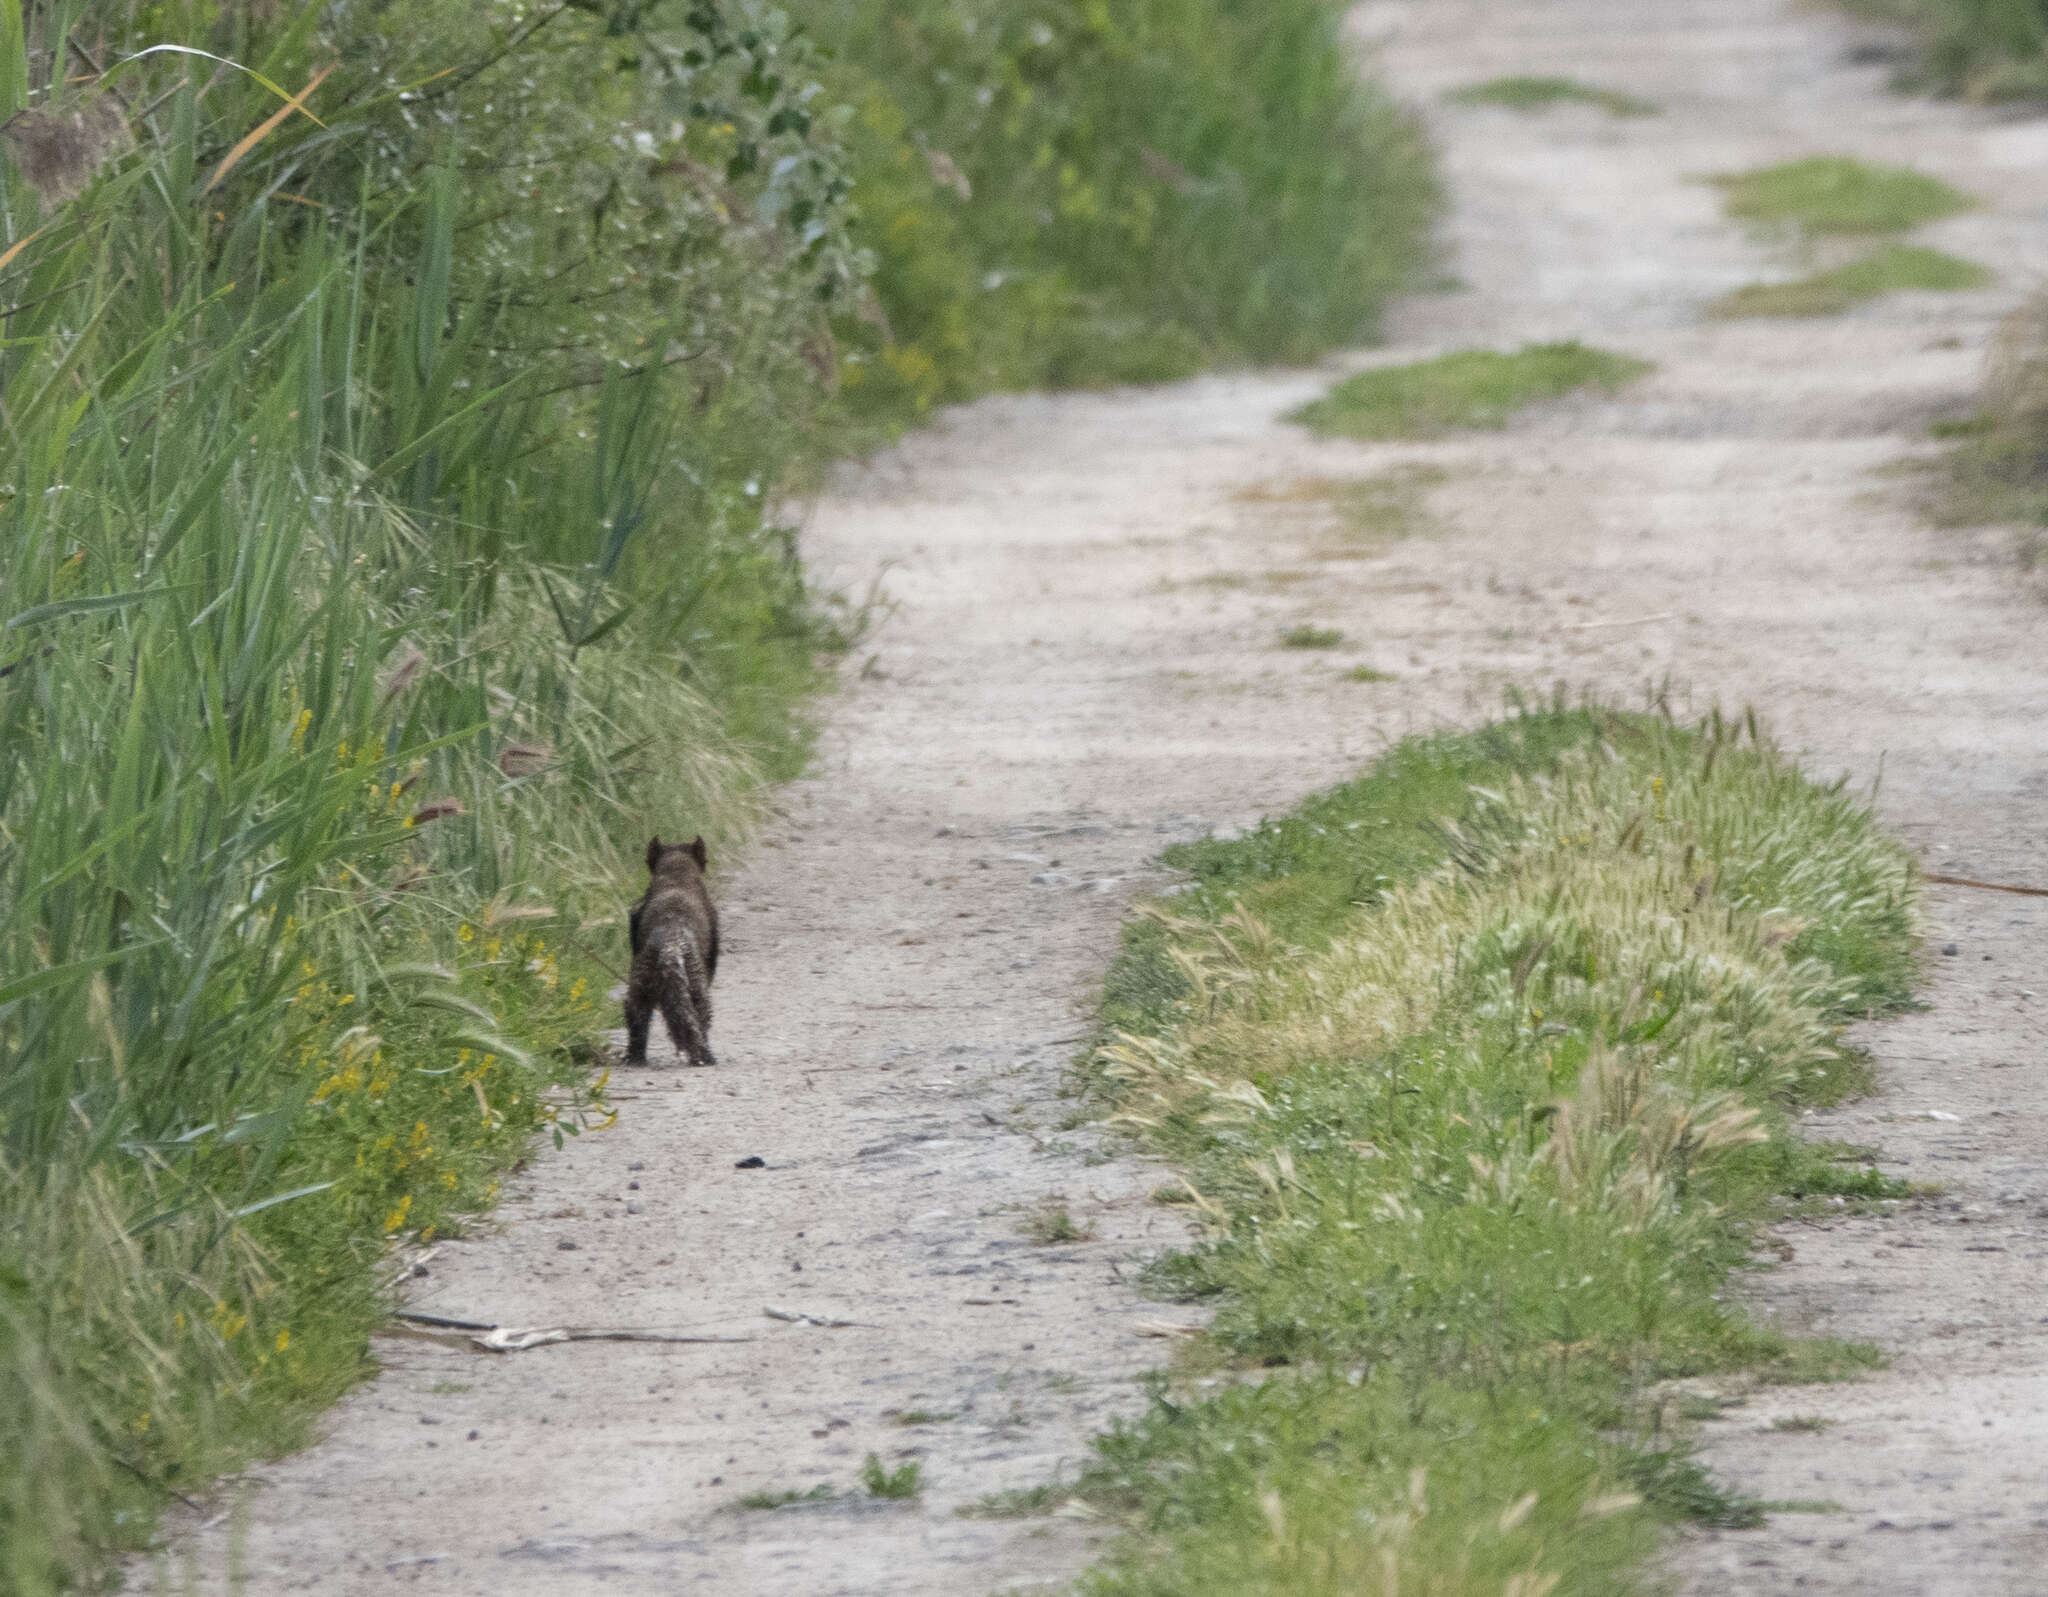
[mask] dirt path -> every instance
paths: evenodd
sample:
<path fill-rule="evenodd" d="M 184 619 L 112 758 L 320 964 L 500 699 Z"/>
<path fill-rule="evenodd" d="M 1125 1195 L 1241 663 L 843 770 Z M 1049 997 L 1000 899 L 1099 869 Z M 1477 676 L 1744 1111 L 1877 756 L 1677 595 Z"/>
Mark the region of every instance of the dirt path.
<path fill-rule="evenodd" d="M 821 575 L 860 584 L 886 561 L 900 609 L 848 683 L 818 767 L 760 858 L 728 883 L 716 1072 L 651 1072 L 623 1083 L 621 1125 L 535 1162 L 494 1234 L 443 1251 L 417 1285 L 416 1308 L 511 1323 L 685 1327 L 741 1343 L 564 1345 L 501 1358 L 390 1339 L 384 1376 L 338 1409 L 326 1444 L 266 1470 L 245 1511 L 248 1591 L 971 1593 L 1058 1587 L 1089 1555 L 1084 1523 L 961 1519 L 952 1510 L 990 1490 L 1039 1483 L 1111 1415 L 1138 1407 L 1131 1376 L 1164 1358 L 1134 1267 L 1177 1233 L 1146 1195 L 1164 1176 L 1067 1129 L 1057 1085 L 1123 909 L 1164 841 L 1286 804 L 1409 729 L 1491 713 L 1505 684 L 1563 681 L 1625 695 L 1666 677 L 1700 701 L 1755 702 L 1818 767 L 1883 780 L 1884 812 L 1941 870 L 2048 883 L 2048 606 L 2022 588 L 1996 537 L 1927 531 L 1880 468 L 1923 447 L 1931 415 L 1966 408 L 1993 325 L 2048 256 L 2048 126 L 1891 99 L 1838 18 L 1769 0 L 1421 0 L 1360 11 L 1399 89 L 1417 97 L 1497 73 L 1569 72 L 1664 103 L 1657 119 L 1469 110 L 1436 116 L 1457 198 L 1455 267 L 1470 291 L 1404 305 L 1387 359 L 1477 343 L 1579 335 L 1660 363 L 1624 400 L 1553 407 L 1503 434 L 1406 447 L 1319 444 L 1274 420 L 1324 377 L 1212 379 L 1145 394 L 1002 400 L 969 408 L 838 486 L 808 534 Z M 1815 1120 L 1815 1134 L 1881 1144 L 1889 1169 L 1948 1191 L 1897 1216 L 1794 1228 L 1791 1263 L 1754 1283 L 1761 1307 L 1798 1328 L 1879 1341 L 1897 1362 L 1864 1385 L 1759 1394 L 1711 1431 L 1716 1466 L 1759 1494 L 1844 1505 L 1680 1546 L 1679 1577 L 1695 1593 L 2037 1593 L 2048 1556 L 2048 1083 L 2040 1053 L 2048 903 L 1936 888 L 1930 1011 L 1872 1032 L 1887 1094 Z M 1825 150 L 1915 161 L 1986 199 L 1926 237 L 2001 271 L 1992 292 L 1896 298 L 1832 323 L 1700 324 L 1700 302 L 1773 266 L 1772 251 L 1722 223 L 1697 174 Z M 1426 536 L 1339 551 L 1292 484 L 1421 465 L 1439 469 Z M 741 1512 L 742 1493 L 851 1486 L 867 1453 L 924 1466 L 923 1499 Z M 1024 1207 L 1058 1192 L 1095 1240 L 1038 1247 L 1023 1236 Z M 233 1523 L 191 1542 L 200 1586 L 221 1590 Z M 1344 629 L 1335 654 L 1280 651 L 1276 633 L 1300 620 Z M 1818 1433 L 1770 1429 L 1795 1413 L 1837 1422 Z M 857 1323 L 835 1328 L 768 1317 L 767 1307 Z M 953 1418 L 908 1429 L 890 1416 L 915 1409 Z"/>

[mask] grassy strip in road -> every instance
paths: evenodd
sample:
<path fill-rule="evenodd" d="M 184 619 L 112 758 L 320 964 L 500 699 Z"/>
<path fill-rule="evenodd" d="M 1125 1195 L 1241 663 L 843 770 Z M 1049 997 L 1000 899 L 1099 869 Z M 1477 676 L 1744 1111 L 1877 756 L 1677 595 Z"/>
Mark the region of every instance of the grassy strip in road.
<path fill-rule="evenodd" d="M 1723 319 L 1762 317 L 1819 317 L 1840 314 L 1855 306 L 1891 293 L 1911 290 L 1953 292 L 1984 287 L 1994 280 L 1992 272 L 1976 263 L 1920 246 L 1889 244 L 1865 258 L 1790 282 L 1746 285 L 1708 304 L 1707 315 Z"/>
<path fill-rule="evenodd" d="M 1323 397 L 1297 409 L 1290 418 L 1325 434 L 1367 440 L 1433 437 L 1456 428 L 1497 429 L 1527 405 L 1590 388 L 1611 394 L 1654 369 L 1649 363 L 1572 341 L 1528 346 L 1512 354 L 1475 350 L 1462 351 L 1413 364 L 1367 370 L 1339 383 Z"/>
<path fill-rule="evenodd" d="M 1724 208 L 1730 217 L 1762 224 L 1790 224 L 1815 234 L 1879 234 L 1899 232 L 1973 208 L 1977 201 L 1940 180 L 1909 168 L 1870 164 L 1847 156 L 1815 156 L 1741 173 L 1721 174 L 1712 180 L 1724 193 Z"/>
<path fill-rule="evenodd" d="M 1546 110 L 1558 104 L 1585 104 L 1607 111 L 1611 116 L 1628 118 L 1658 115 L 1661 107 L 1650 101 L 1617 91 L 1595 87 L 1564 76 L 1508 76 L 1488 80 L 1452 91 L 1445 97 L 1453 103 L 1464 105 L 1492 105 L 1525 112 Z"/>
<path fill-rule="evenodd" d="M 1792 1134 L 1798 1106 L 1840 1097 L 1863 1079 L 1843 1023 L 1905 1002 L 1913 976 L 1914 882 L 1908 857 L 1840 787 L 1812 783 L 1749 726 L 1554 708 L 1457 735 L 1407 739 L 1365 774 L 1240 837 L 1176 850 L 1193 884 L 1134 927 L 1108 982 L 1094 1082 L 1138 1135 L 1180 1167 L 1208 1239 L 1157 1267 L 1162 1285 L 1215 1306 L 1213 1327 L 1157 1386 L 1150 1414 L 1105 1436 L 1077 1491 L 1131 1532 L 1086 1587 L 1100 1597 L 1225 1594 L 1627 1592 L 1667 1520 L 1754 1523 L 1764 1508 L 1720 1490 L 1664 1432 L 1659 1381 L 1741 1367 L 1786 1380 L 1851 1374 L 1870 1350 L 1784 1341 L 1724 1304 L 1723 1286 L 1781 1193 L 1896 1185 L 1836 1165 Z"/>

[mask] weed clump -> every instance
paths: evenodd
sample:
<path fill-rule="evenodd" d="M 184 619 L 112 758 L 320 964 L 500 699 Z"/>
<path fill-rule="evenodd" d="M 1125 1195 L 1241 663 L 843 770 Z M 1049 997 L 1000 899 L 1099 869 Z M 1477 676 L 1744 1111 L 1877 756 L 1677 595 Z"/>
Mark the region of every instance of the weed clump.
<path fill-rule="evenodd" d="M 903 1501 L 916 1497 L 923 1489 L 921 1465 L 913 1459 L 892 1470 L 888 1469 L 875 1453 L 870 1453 L 862 1464 L 861 1479 L 871 1497 Z"/>
<path fill-rule="evenodd" d="M 1285 648 L 1299 650 L 1324 650 L 1341 646 L 1345 636 L 1340 629 L 1319 627 L 1312 624 L 1304 623 L 1284 631 L 1279 638 L 1280 645 Z"/>
<path fill-rule="evenodd" d="M 1074 1494 L 1144 1529 L 1096 1577 L 1108 1594 L 1350 1590 L 1372 1577 L 1545 1589 L 1565 1568 L 1590 1590 L 1618 1590 L 1669 1520 L 1753 1526 L 1768 1506 L 1723 1487 L 1659 1430 L 1646 1391 L 1654 1381 L 1739 1367 L 1784 1380 L 1841 1378 L 1868 1367 L 1876 1351 L 1852 1344 L 1793 1342 L 1748 1324 L 1721 1300 L 1722 1283 L 1782 1194 L 1852 1181 L 1841 1149 L 1800 1150 L 1792 1114 L 1845 1079 L 1844 1021 L 1905 1003 L 1913 980 L 1914 884 L 1909 858 L 1840 787 L 1811 783 L 1749 725 L 1550 708 L 1461 735 L 1408 739 L 1362 776 L 1240 836 L 1173 850 L 1194 884 L 1133 928 L 1109 981 L 1091 1079 L 1133 1127 L 1181 1167 L 1207 1239 L 1154 1268 L 1155 1289 L 1211 1305 L 1210 1350 L 1240 1378 L 1223 1386 L 1158 1376 L 1152 1413 L 1105 1435 Z"/>
<path fill-rule="evenodd" d="M 1325 434 L 1368 440 L 1434 437 L 1457 428 L 1498 429 L 1528 405 L 1587 389 L 1611 394 L 1653 370 L 1650 363 L 1592 348 L 1575 341 L 1528 346 L 1517 352 L 1464 351 L 1413 364 L 1369 370 L 1342 381 L 1323 397 L 1295 410 L 1290 418 Z"/>

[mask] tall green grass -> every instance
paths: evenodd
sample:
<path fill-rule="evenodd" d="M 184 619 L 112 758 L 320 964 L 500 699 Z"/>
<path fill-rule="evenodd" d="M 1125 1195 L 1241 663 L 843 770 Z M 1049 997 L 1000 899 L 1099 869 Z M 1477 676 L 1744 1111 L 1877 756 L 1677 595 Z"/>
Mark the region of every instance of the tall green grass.
<path fill-rule="evenodd" d="M 68 81 L 108 43 L 98 30 L 61 49 L 70 12 L 0 3 L 0 115 L 122 128 L 123 138 L 72 142 L 68 175 L 13 154 L 0 195 L 0 851 L 0 1435 L 0 1592 L 34 1594 L 91 1584 L 112 1552 L 146 1539 L 160 1497 L 300 1436 L 311 1412 L 361 1373 L 389 1241 L 459 1230 L 541 1130 L 568 1136 L 605 1117 L 595 1053 L 630 857 L 649 830 L 705 830 L 721 848 L 745 836 L 765 782 L 801 750 L 793 709 L 826 634 L 788 546 L 760 508 L 818 405 L 787 390 L 830 263 L 794 251 L 805 227 L 772 212 L 775 162 L 806 159 L 801 128 L 766 131 L 786 96 L 743 89 L 763 50 L 726 39 L 724 12 L 702 11 L 701 121 L 743 101 L 766 156 L 725 179 L 752 221 L 697 215 L 636 346 L 583 310 L 591 245 L 570 228 L 550 306 L 546 250 L 510 260 L 490 186 L 466 184 L 460 138 L 404 167 L 404 101 L 358 59 L 302 117 L 264 128 L 279 99 L 251 75 L 166 53 L 123 61 L 100 83 Z M 160 6 L 130 24 L 239 49 L 268 82 L 308 83 L 325 12 L 272 13 L 270 33 Z M 777 288 L 707 309 L 661 296 L 779 274 Z M 591 96 L 614 115 L 666 88 L 620 70 Z"/>
<path fill-rule="evenodd" d="M 0 0 L 0 527 L 0 1437 L 0 1594 L 23 1597 L 95 1584 L 119 1550 L 146 1542 L 163 1496 L 301 1436 L 316 1407 L 361 1375 L 389 1245 L 459 1231 L 537 1134 L 571 1135 L 606 1118 L 597 1047 L 636 847 L 650 831 L 704 831 L 722 854 L 747 835 L 767 784 L 804 759 L 803 696 L 855 617 L 812 591 L 772 504 L 812 463 L 867 436 L 849 416 L 891 419 L 995 385 L 1182 372 L 1201 359 L 1292 355 L 1361 335 L 1419 250 L 1431 185 L 1413 127 L 1356 78 L 1325 6 L 836 7 L 809 18 L 837 59 L 758 0 L 542 7 Z"/>
<path fill-rule="evenodd" d="M 1383 302 L 1423 264 L 1437 193 L 1419 126 L 1362 73 L 1339 33 L 1343 8 L 1323 0 L 933 0 L 885 6 L 866 0 L 828 0 L 809 19 L 841 64 L 837 85 L 856 108 L 847 136 L 857 167 L 862 239 L 876 256 L 875 296 L 863 315 L 839 318 L 849 402 L 867 413 L 895 414 L 997 387 L 1169 378 L 1216 360 L 1299 360 L 1373 336 Z"/>
<path fill-rule="evenodd" d="M 1916 61 L 1899 75 L 1901 86 L 1912 91 L 1932 90 L 1988 102 L 2048 97 L 2048 5 L 2041 0 L 1846 0 L 1849 9 L 1912 26 L 1922 42 Z"/>
<path fill-rule="evenodd" d="M 2017 554 L 2024 567 L 2037 568 L 2048 556 L 2048 302 L 2038 297 L 2009 318 L 1998 339 L 1983 390 L 1982 407 L 1974 419 L 1951 430 L 1963 439 L 1949 456 L 1930 505 L 1938 519 L 1949 525 L 2015 524 L 2018 530 Z"/>
<path fill-rule="evenodd" d="M 1077 1491 L 1131 1532 L 1086 1587 L 1100 1594 L 1631 1592 L 1665 1522 L 1756 1523 L 1766 1508 L 1709 1480 L 1673 1433 L 1659 1382 L 1737 1368 L 1784 1380 L 1849 1374 L 1877 1356 L 1853 1345 L 1796 1346 L 1745 1321 L 1722 1294 L 1778 1192 L 1900 1193 L 1873 1170 L 1844 1171 L 1791 1130 L 1798 1105 L 1839 1096 L 1859 1079 L 1842 1023 L 1904 1002 L 1913 978 L 1914 896 L 1909 858 L 1840 787 L 1812 783 L 1748 727 L 1554 708 L 1464 734 L 1407 740 L 1364 776 L 1238 838 L 1178 850 L 1195 881 L 1133 932 L 1110 980 L 1093 1080 L 1123 1123 L 1181 1167 L 1185 1180 L 1160 1198 L 1190 1206 L 1207 1240 L 1156 1268 L 1159 1287 L 1213 1306 L 1212 1327 L 1155 1386 L 1151 1413 L 1102 1437 Z"/>

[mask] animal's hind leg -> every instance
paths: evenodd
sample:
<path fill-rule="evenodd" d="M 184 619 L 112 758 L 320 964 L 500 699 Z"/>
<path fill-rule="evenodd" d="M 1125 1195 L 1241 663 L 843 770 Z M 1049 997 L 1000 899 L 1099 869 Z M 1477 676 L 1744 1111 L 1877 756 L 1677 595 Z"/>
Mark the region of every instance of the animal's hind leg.
<path fill-rule="evenodd" d="M 712 1022 L 712 1009 L 709 968 L 694 944 L 685 951 L 685 970 L 687 978 L 689 1001 L 698 1024 L 697 1040 L 700 1053 L 692 1062 L 706 1066 L 715 1066 L 717 1061 L 708 1041 Z"/>
<path fill-rule="evenodd" d="M 646 1052 L 652 1017 L 652 1008 L 638 992 L 629 990 L 625 1007 L 625 1017 L 628 1036 L 626 1058 L 627 1064 L 646 1064 Z"/>

